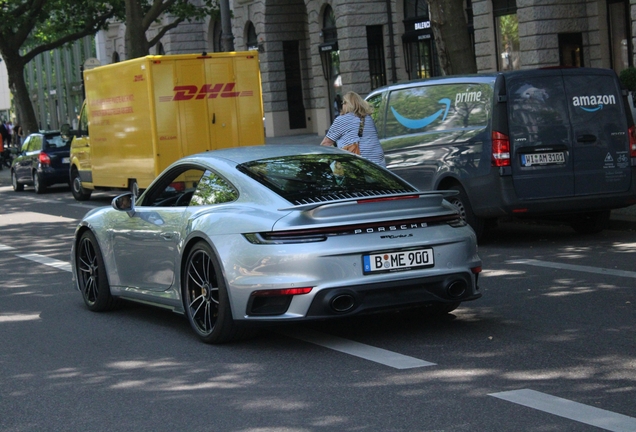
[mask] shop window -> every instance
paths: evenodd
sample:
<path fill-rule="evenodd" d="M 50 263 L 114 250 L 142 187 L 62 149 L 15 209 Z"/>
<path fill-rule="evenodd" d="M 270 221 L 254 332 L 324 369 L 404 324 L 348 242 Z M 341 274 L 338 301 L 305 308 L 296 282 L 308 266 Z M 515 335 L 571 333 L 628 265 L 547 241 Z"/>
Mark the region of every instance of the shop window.
<path fill-rule="evenodd" d="M 335 15 L 331 7 L 327 6 L 323 14 L 323 27 L 321 30 L 323 42 L 319 47 L 319 51 L 323 70 L 323 74 L 328 83 L 327 90 L 329 91 L 327 96 L 330 118 L 333 119 L 339 114 L 342 97 L 342 79 L 340 73 L 340 62 L 338 44 L 338 39 Z"/>
<path fill-rule="evenodd" d="M 302 78 L 300 65 L 299 42 L 297 39 L 292 41 L 283 41 L 283 60 L 285 72 L 285 78 L 290 129 L 299 129 L 306 128 L 305 109 L 303 101 Z"/>
<path fill-rule="evenodd" d="M 573 67 L 583 67 L 583 54 L 582 33 L 567 33 L 565 34 L 559 34 L 558 36 L 559 52 L 560 66 Z"/>
<path fill-rule="evenodd" d="M 405 66 L 409 79 L 425 78 L 433 76 L 439 75 L 434 69 L 434 45 L 429 13 L 428 4 L 425 0 L 405 0 L 404 5 L 405 16 L 404 20 L 405 32 L 402 38 L 405 54 Z"/>
<path fill-rule="evenodd" d="M 609 29 L 610 51 L 612 68 L 618 73 L 627 68 L 633 64 L 632 57 L 631 37 L 629 31 L 629 2 L 624 0 L 607 0 L 607 10 Z"/>
<path fill-rule="evenodd" d="M 366 26 L 369 64 L 370 77 L 371 81 L 371 89 L 373 89 L 386 85 L 385 60 L 384 54 L 383 31 L 382 25 Z"/>
<path fill-rule="evenodd" d="M 517 70 L 521 68 L 518 23 L 515 0 L 493 0 L 493 13 L 495 20 L 496 46 L 497 52 L 498 70 Z"/>

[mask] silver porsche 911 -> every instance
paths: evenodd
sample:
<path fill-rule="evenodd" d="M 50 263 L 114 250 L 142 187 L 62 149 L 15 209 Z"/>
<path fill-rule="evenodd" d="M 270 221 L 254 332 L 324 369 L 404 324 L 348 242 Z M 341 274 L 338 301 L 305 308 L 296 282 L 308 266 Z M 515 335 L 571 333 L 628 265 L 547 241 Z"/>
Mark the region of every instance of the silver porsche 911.
<path fill-rule="evenodd" d="M 481 266 L 474 231 L 462 221 L 456 208 L 443 199 L 454 192 L 421 192 L 390 172 L 362 158 L 332 147 L 304 146 L 260 146 L 220 150 L 186 157 L 168 167 L 137 200 L 131 193 L 115 197 L 111 206 L 92 210 L 82 219 L 76 230 L 72 256 L 74 282 L 90 311 L 110 310 L 123 299 L 158 305 L 185 314 L 198 337 L 207 343 L 222 343 L 241 337 L 246 328 L 258 323 L 334 318 L 361 313 L 426 305 L 444 313 L 453 310 L 462 302 L 481 297 L 477 281 Z"/>

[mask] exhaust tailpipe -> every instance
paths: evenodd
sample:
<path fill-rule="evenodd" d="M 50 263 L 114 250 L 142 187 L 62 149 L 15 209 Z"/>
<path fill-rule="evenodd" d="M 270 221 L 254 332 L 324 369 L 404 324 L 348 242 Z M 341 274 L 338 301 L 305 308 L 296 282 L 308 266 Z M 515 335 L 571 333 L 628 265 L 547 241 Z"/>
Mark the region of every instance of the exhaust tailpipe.
<path fill-rule="evenodd" d="M 356 303 L 355 297 L 353 295 L 346 293 L 339 293 L 334 295 L 329 302 L 329 305 L 332 311 L 336 313 L 345 313 L 351 311 L 354 307 Z"/>
<path fill-rule="evenodd" d="M 446 292 L 448 296 L 452 298 L 456 298 L 460 297 L 465 294 L 467 289 L 467 285 L 465 281 L 461 280 L 457 280 L 450 283 L 446 288 Z"/>

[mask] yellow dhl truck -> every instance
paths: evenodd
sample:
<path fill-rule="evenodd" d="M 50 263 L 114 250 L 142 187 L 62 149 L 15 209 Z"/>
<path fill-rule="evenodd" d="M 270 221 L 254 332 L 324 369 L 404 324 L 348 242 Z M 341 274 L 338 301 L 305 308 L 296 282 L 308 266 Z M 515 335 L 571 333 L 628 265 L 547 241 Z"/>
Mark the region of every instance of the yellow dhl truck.
<path fill-rule="evenodd" d="M 70 182 L 73 195 L 77 201 L 89 200 L 93 190 L 127 189 L 137 194 L 148 186 L 170 163 L 188 155 L 220 148 L 265 144 L 261 82 L 258 55 L 256 51 L 223 53 L 151 56 L 125 61 L 84 71 L 84 83 L 86 96 L 71 146 Z"/>

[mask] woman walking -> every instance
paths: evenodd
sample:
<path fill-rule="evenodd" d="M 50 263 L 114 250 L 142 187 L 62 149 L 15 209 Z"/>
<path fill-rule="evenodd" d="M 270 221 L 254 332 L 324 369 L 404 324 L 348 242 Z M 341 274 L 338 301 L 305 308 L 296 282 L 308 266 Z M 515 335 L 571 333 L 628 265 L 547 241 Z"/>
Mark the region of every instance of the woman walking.
<path fill-rule="evenodd" d="M 348 92 L 343 96 L 342 109 L 341 113 L 333 122 L 321 144 L 327 146 L 336 146 L 339 148 L 344 148 L 359 142 L 359 155 L 381 166 L 386 167 L 383 149 L 380 144 L 376 128 L 372 116 L 371 118 L 372 109 L 370 105 L 355 92 Z"/>

